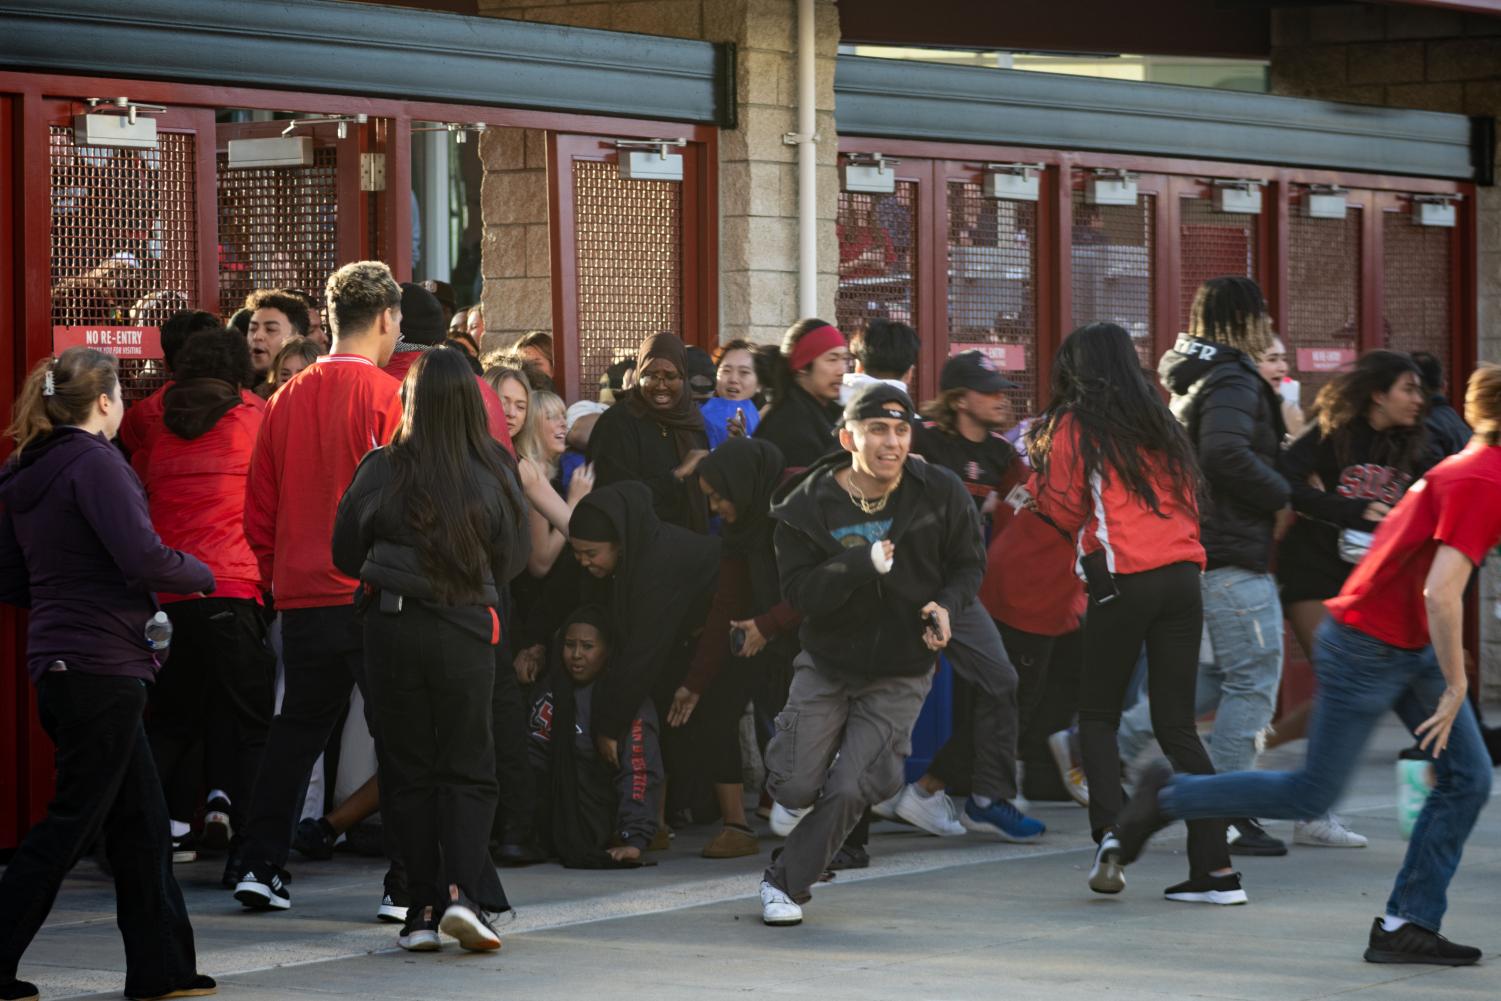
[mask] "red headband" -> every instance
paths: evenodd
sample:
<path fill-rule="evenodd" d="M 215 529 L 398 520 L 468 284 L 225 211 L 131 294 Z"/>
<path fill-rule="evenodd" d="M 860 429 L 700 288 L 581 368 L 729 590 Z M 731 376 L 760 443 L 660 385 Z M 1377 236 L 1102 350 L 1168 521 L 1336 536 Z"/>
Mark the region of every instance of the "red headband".
<path fill-rule="evenodd" d="M 824 325 L 808 332 L 797 342 L 788 358 L 790 368 L 795 372 L 806 368 L 818 357 L 826 352 L 847 346 L 846 338 L 835 326 Z"/>

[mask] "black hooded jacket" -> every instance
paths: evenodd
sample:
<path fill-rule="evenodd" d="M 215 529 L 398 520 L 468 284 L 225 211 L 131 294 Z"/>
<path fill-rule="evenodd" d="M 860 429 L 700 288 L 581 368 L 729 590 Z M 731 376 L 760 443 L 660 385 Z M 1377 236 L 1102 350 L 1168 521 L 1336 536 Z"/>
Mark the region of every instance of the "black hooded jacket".
<path fill-rule="evenodd" d="M 1210 570 L 1231 565 L 1264 574 L 1269 569 L 1276 513 L 1288 504 L 1292 489 L 1278 469 L 1278 450 L 1286 432 L 1277 395 L 1246 353 L 1228 346 L 1185 336 L 1163 357 L 1158 374 L 1173 396 L 1172 410 L 1188 430 L 1207 486 L 1200 507 L 1201 538 Z"/>
<path fill-rule="evenodd" d="M 609 579 L 597 579 L 582 573 L 578 597 L 585 603 L 600 603 L 610 610 L 613 636 L 618 637 L 617 649 L 612 650 L 609 670 L 599 679 L 591 713 L 593 733 L 618 739 L 627 729 L 644 699 L 651 695 L 665 667 L 680 655 L 690 635 L 701 626 L 716 585 L 721 541 L 663 521 L 655 513 L 651 489 L 637 480 L 594 489 L 577 508 L 591 507 L 610 521 L 620 544 L 620 561 Z"/>
<path fill-rule="evenodd" d="M 769 441 L 780 449 L 789 469 L 805 469 L 839 447 L 834 432 L 838 409 L 834 404 L 824 405 L 796 384 L 790 386 L 785 397 L 775 403 L 761 420 L 753 437 Z"/>
<path fill-rule="evenodd" d="M 848 452 L 822 458 L 781 492 L 771 515 L 777 522 L 774 538 L 783 594 L 803 616 L 800 636 L 804 650 L 821 666 L 859 676 L 917 676 L 933 668 L 936 655 L 923 643 L 924 624 L 919 610 L 931 600 L 948 610 L 951 620 L 976 599 L 986 563 L 977 511 L 961 480 L 949 470 L 911 457 L 906 462 L 903 481 L 893 497 L 892 523 L 887 538 L 896 547 L 891 572 L 878 574 L 866 544 L 847 549 L 829 530 L 819 498 L 839 469 L 850 465 Z"/>

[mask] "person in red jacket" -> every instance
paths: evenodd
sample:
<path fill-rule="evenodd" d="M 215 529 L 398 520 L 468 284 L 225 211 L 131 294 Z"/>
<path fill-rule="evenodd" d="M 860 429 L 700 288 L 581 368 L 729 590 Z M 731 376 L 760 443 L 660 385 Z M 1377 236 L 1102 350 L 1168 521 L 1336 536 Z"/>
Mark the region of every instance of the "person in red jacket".
<path fill-rule="evenodd" d="M 212 596 L 158 594 L 174 624 L 171 651 L 151 693 L 148 733 L 172 819 L 174 846 L 186 862 L 188 829 L 205 776 L 202 760 L 209 758 L 204 840 L 209 847 L 226 848 L 256 775 L 274 708 L 275 658 L 267 643 L 261 606 L 263 585 L 258 564 L 244 533 L 243 513 L 252 453 L 263 418 L 262 407 L 244 402 L 240 394 L 251 376 L 249 348 L 238 332 L 220 330 L 195 334 L 177 355 L 176 380 L 164 397 L 163 430 L 152 447 L 145 482 L 153 525 L 167 546 L 198 556 L 214 574 L 218 587 Z M 215 761 L 216 734 L 227 737 L 230 761 Z"/>
<path fill-rule="evenodd" d="M 400 336 L 389 361 L 382 367 L 397 380 L 402 380 L 422 353 L 444 344 L 447 337 L 447 329 L 441 304 L 433 294 L 418 284 L 402 283 L 402 316 Z M 501 400 L 489 383 L 482 376 L 476 375 L 486 415 L 488 432 L 514 457 L 515 449 Z"/>
<path fill-rule="evenodd" d="M 1189 438 L 1144 374 L 1128 333 L 1114 323 L 1095 323 L 1074 331 L 1062 344 L 1052 374 L 1052 401 L 1032 431 L 1028 446 L 1035 472 L 1029 488 L 1038 510 L 1074 539 L 1090 605 L 1084 626 L 1085 656 L 1079 699 L 1080 738 L 1089 793 L 1090 822 L 1099 849 L 1087 883 L 1094 892 L 1116 894 L 1126 886 L 1113 827 L 1123 803 L 1117 737 L 1122 706 L 1141 648 L 1147 647 L 1153 726 L 1161 747 L 1179 770 L 1205 775 L 1215 771 L 1195 729 L 1194 701 L 1203 612 L 1199 577 L 1205 564 L 1197 511 L 1198 470 Z M 1167 900 L 1229 904 L 1247 901 L 1237 874 L 1230 868 L 1224 821 L 1198 820 L 1189 828 L 1190 879 L 1165 890 Z"/>
<path fill-rule="evenodd" d="M 121 423 L 118 435 L 136 473 L 144 481 L 149 461 L 150 448 L 160 431 L 166 393 L 174 383 L 170 380 L 151 395 L 129 406 Z M 183 310 L 175 313 L 162 324 L 160 337 L 163 359 L 168 371 L 175 374 L 177 356 L 190 337 L 199 332 L 221 329 L 220 319 L 211 312 Z M 247 390 L 243 393 L 247 398 L 260 400 Z"/>
<path fill-rule="evenodd" d="M 326 300 L 333 339 L 332 351 L 283 387 L 270 402 L 253 452 L 244 515 L 245 534 L 281 613 L 285 691 L 281 711 L 273 722 L 251 800 L 242 855 L 245 868 L 235 887 L 235 898 L 250 909 L 286 909 L 291 906 L 283 872 L 305 779 L 347 705 L 354 684 L 363 682 L 363 640 L 353 604 L 357 582 L 334 567 L 330 543 L 337 504 L 365 453 L 389 442 L 401 420 L 400 383 L 380 368 L 391 358 L 401 324 L 401 291 L 385 263 L 366 261 L 343 266 L 328 279 Z M 378 915 L 385 920 L 406 919 L 394 868 Z"/>

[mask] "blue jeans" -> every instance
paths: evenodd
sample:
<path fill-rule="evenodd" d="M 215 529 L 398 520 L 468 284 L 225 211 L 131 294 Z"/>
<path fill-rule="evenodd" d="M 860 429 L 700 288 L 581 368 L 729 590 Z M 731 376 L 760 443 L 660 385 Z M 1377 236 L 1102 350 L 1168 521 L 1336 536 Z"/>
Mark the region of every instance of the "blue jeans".
<path fill-rule="evenodd" d="M 1273 576 L 1236 567 L 1222 567 L 1201 576 L 1206 642 L 1201 651 L 1196 684 L 1195 711 L 1199 717 L 1215 710 L 1216 718 L 1207 749 L 1217 774 L 1252 769 L 1257 753 L 1257 739 L 1272 720 L 1283 658 L 1282 611 Z M 1118 740 L 1123 761 L 1132 762 L 1152 738 L 1148 705 L 1144 701 L 1131 708 L 1122 719 Z"/>
<path fill-rule="evenodd" d="M 1176 775 L 1162 791 L 1158 802 L 1170 817 L 1186 819 L 1229 816 L 1300 819 L 1320 816 L 1331 808 L 1347 784 L 1374 727 L 1388 710 L 1394 710 L 1411 731 L 1431 715 L 1446 685 L 1431 646 L 1418 652 L 1396 648 L 1328 619 L 1319 629 L 1315 662 L 1318 682 L 1305 765 L 1297 772 L 1245 772 L 1211 776 Z M 1387 905 L 1387 912 L 1437 932 L 1447 906 L 1446 891 L 1459 862 L 1464 844 L 1491 792 L 1492 769 L 1472 708 L 1466 703 L 1455 720 L 1446 750 L 1434 761 L 1437 781 L 1414 827 L 1407 853 Z"/>

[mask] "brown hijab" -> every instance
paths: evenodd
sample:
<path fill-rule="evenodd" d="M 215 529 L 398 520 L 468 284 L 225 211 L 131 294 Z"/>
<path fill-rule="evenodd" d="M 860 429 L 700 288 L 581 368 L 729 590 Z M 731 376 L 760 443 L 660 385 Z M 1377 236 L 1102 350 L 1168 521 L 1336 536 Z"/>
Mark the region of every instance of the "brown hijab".
<path fill-rule="evenodd" d="M 680 339 L 669 331 L 645 337 L 639 349 L 636 363 L 637 385 L 623 395 L 622 403 L 631 414 L 641 420 L 654 422 L 671 433 L 677 457 L 681 461 L 694 449 L 708 448 L 707 435 L 701 412 L 693 400 L 687 377 L 686 350 Z M 640 381 L 647 365 L 655 359 L 665 359 L 671 362 L 682 377 L 676 398 L 668 410 L 656 409 L 644 396 Z M 691 482 L 685 485 L 691 489 L 690 510 L 691 527 L 703 532 L 707 527 L 707 514 L 696 486 Z"/>

